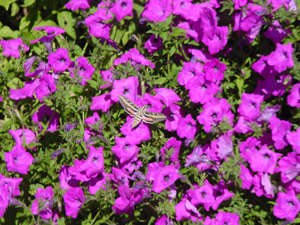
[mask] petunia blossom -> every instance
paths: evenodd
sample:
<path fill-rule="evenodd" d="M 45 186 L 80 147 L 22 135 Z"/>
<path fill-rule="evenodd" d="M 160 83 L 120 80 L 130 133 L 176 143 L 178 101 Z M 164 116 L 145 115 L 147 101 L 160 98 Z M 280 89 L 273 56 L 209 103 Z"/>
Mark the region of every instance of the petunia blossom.
<path fill-rule="evenodd" d="M 65 205 L 66 214 L 67 216 L 71 216 L 73 218 L 77 218 L 78 213 L 80 210 L 85 201 L 84 194 L 83 190 L 79 187 L 70 187 L 63 196 L 63 198 Z"/>
<path fill-rule="evenodd" d="M 29 168 L 32 163 L 34 159 L 30 153 L 26 152 L 23 146 L 19 144 L 16 144 L 10 152 L 5 152 L 4 155 L 5 160 L 7 164 L 7 170 L 11 172 L 17 172 L 23 174 L 27 174 L 29 170 Z"/>

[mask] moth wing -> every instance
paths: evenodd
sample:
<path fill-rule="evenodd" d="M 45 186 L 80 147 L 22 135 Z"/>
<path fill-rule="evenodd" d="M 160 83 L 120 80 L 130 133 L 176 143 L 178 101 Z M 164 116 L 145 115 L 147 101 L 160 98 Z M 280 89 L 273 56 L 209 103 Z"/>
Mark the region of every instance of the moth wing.
<path fill-rule="evenodd" d="M 120 102 L 122 106 L 126 112 L 127 113 L 131 116 L 134 117 L 137 112 L 139 108 L 137 105 L 136 105 L 131 101 L 127 98 L 121 95 L 119 97 Z"/>
<path fill-rule="evenodd" d="M 147 123 L 151 124 L 163 121 L 167 118 L 164 114 L 160 113 L 153 112 L 149 112 L 147 111 L 144 116 L 143 119 L 144 122 Z"/>

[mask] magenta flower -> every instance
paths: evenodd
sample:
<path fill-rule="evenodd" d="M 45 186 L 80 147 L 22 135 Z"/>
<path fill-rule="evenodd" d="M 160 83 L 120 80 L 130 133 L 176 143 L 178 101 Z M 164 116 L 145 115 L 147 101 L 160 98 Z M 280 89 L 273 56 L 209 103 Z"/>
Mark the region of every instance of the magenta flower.
<path fill-rule="evenodd" d="M 52 199 L 54 195 L 54 194 L 53 190 L 51 186 L 46 187 L 48 188 L 37 188 L 37 190 L 35 196 L 36 199 L 32 204 L 31 210 L 34 215 L 38 215 L 39 214 L 41 218 L 46 219 L 50 219 L 52 216 L 52 206 L 53 204 Z"/>
<path fill-rule="evenodd" d="M 192 0 L 176 0 L 174 1 L 173 2 L 173 14 L 175 15 L 179 15 L 185 19 L 186 20 L 198 21 L 200 15 L 198 10 L 194 10 L 196 6 L 195 4 L 192 4 Z"/>
<path fill-rule="evenodd" d="M 300 153 L 300 140 L 299 142 L 300 136 L 300 127 L 298 127 L 296 131 L 297 132 L 293 132 L 289 131 L 286 136 L 287 140 L 290 145 L 292 145 L 293 150 L 295 150 L 299 155 Z"/>
<path fill-rule="evenodd" d="M 152 190 L 157 193 L 159 193 L 165 189 L 171 186 L 176 180 L 180 178 L 180 176 L 178 171 L 173 164 L 169 166 L 164 166 L 159 168 L 155 173 L 153 182 L 153 186 Z M 151 174 L 150 168 L 148 168 L 148 172 L 150 172 Z M 147 180 L 149 179 L 147 174 Z"/>
<path fill-rule="evenodd" d="M 139 102 L 140 104 L 139 100 L 141 99 L 137 99 L 137 104 L 142 106 L 143 105 L 148 105 L 148 110 L 154 112 L 161 112 L 163 107 L 163 105 L 161 101 L 156 97 L 158 96 L 155 96 L 155 97 L 147 93 L 146 92 L 143 96 L 141 103 L 140 105 Z"/>
<path fill-rule="evenodd" d="M 292 222 L 296 217 L 300 210 L 300 204 L 298 200 L 296 195 L 295 195 L 294 191 L 290 191 L 287 193 L 279 192 L 276 200 L 277 205 L 274 206 L 274 215 L 279 218 L 282 219 L 286 219 Z"/>
<path fill-rule="evenodd" d="M 263 195 L 268 198 L 273 199 L 274 197 L 274 191 L 276 190 L 276 186 L 272 185 L 268 173 L 259 173 L 255 175 L 254 174 L 253 181 L 254 188 L 250 192 L 256 194 L 256 196 L 260 197 Z"/>
<path fill-rule="evenodd" d="M 127 139 L 125 138 L 116 137 L 116 145 L 112 147 L 111 151 L 119 158 L 121 164 L 123 164 L 132 159 L 136 157 L 137 157 L 138 153 L 139 153 L 139 149 L 136 145 L 128 143 Z"/>
<path fill-rule="evenodd" d="M 88 128 L 92 129 L 94 128 L 92 127 L 97 125 L 98 127 L 95 128 L 98 129 L 102 129 L 104 128 L 100 125 L 102 124 L 101 119 L 97 112 L 94 112 L 92 116 L 86 118 L 84 122 L 84 123 L 88 125 Z"/>
<path fill-rule="evenodd" d="M 27 77 L 32 77 L 41 76 L 49 72 L 50 71 L 50 67 L 45 63 L 41 61 L 36 69 L 32 72 L 32 67 L 34 62 L 39 61 L 36 56 L 34 56 L 29 58 L 25 61 L 25 62 L 23 66 L 26 78 Z"/>
<path fill-rule="evenodd" d="M 9 130 L 9 134 L 11 134 L 15 141 L 17 145 L 22 145 L 24 142 L 27 145 L 35 141 L 35 134 L 34 132 L 30 130 L 25 128 L 23 131 L 23 129 L 13 130 Z"/>
<path fill-rule="evenodd" d="M 103 151 L 103 147 L 96 148 L 92 146 L 90 146 L 88 144 L 87 149 L 89 149 L 89 153 L 88 157 L 85 161 L 81 166 L 81 169 L 85 171 L 87 177 L 89 178 L 93 178 L 104 171 L 104 164 Z"/>
<path fill-rule="evenodd" d="M 203 185 L 200 187 L 193 190 L 191 188 L 188 192 L 188 193 L 191 199 L 191 202 L 192 204 L 198 206 L 196 205 L 202 204 L 207 212 L 209 209 L 211 207 L 215 200 L 213 193 L 213 186 L 206 180 L 205 180 Z"/>
<path fill-rule="evenodd" d="M 226 99 L 219 99 L 215 98 L 203 105 L 203 110 L 197 117 L 198 122 L 204 126 L 203 128 L 205 132 L 209 133 L 213 127 L 217 127 L 220 123 L 224 121 L 232 125 L 233 120 L 234 116 L 230 109 L 231 105 L 228 103 Z"/>
<path fill-rule="evenodd" d="M 263 33 L 266 37 L 270 39 L 275 43 L 279 43 L 286 37 L 288 32 L 285 30 L 280 27 L 282 27 L 278 21 L 276 19 L 273 23 L 273 24 L 267 31 Z"/>
<path fill-rule="evenodd" d="M 103 112 L 107 112 L 110 108 L 113 102 L 111 98 L 111 94 L 110 93 L 106 93 L 99 96 L 93 97 L 92 96 L 92 101 L 90 109 L 93 110 L 102 110 Z"/>
<path fill-rule="evenodd" d="M 69 166 L 63 165 L 61 168 L 59 177 L 60 183 L 60 185 L 63 190 L 68 189 L 72 187 L 78 187 L 79 181 L 75 179 L 75 176 L 69 172 Z"/>
<path fill-rule="evenodd" d="M 20 183 L 21 183 L 23 178 L 10 178 L 6 177 L 1 174 L 0 175 L 0 193 L 1 191 L 0 200 L 0 218 L 2 218 L 6 211 L 6 210 L 10 203 L 13 198 L 13 197 L 20 196 L 21 194 L 19 188 Z"/>
<path fill-rule="evenodd" d="M 259 14 L 265 9 L 261 6 L 252 4 L 248 4 L 248 7 L 243 10 L 236 13 L 234 19 L 234 26 L 233 31 L 241 31 L 246 32 L 249 42 L 252 42 L 256 37 L 258 35 L 262 25 L 263 25 L 263 15 Z"/>
<path fill-rule="evenodd" d="M 51 26 L 45 26 L 41 27 L 35 27 L 32 29 L 37 30 L 43 30 L 48 34 L 37 39 L 30 42 L 32 44 L 34 44 L 38 42 L 44 43 L 47 50 L 50 54 L 52 52 L 52 48 L 51 43 L 54 37 L 61 34 L 65 33 L 65 30 L 63 28 Z"/>
<path fill-rule="evenodd" d="M 172 5 L 170 0 L 149 0 L 145 7 L 145 8 L 141 16 L 148 19 L 150 22 L 154 22 L 156 23 L 166 21 L 168 16 L 172 13 Z"/>
<path fill-rule="evenodd" d="M 51 133 L 56 131 L 59 124 L 59 116 L 57 112 L 56 111 L 52 111 L 50 107 L 46 105 L 44 105 L 40 107 L 37 112 L 33 114 L 32 119 L 35 123 L 38 123 L 39 127 L 39 129 L 43 130 L 42 122 L 44 119 L 45 118 L 48 123 L 48 119 L 49 121 L 49 125 L 47 129 Z"/>
<path fill-rule="evenodd" d="M 24 44 L 21 38 L 16 38 L 18 39 L 5 40 L 1 40 L 0 43 L 3 49 L 3 55 L 7 57 L 11 57 L 18 58 L 20 57 L 20 50 L 24 50 L 24 52 L 26 52 L 30 49 L 29 48 L 26 44 Z"/>
<path fill-rule="evenodd" d="M 165 129 L 169 131 L 173 131 L 177 130 L 179 121 L 182 119 L 182 112 L 181 107 L 175 104 L 171 104 L 170 106 L 163 109 L 162 113 L 167 116 L 167 118 L 165 122 Z"/>
<path fill-rule="evenodd" d="M 115 213 L 120 215 L 124 213 L 129 214 L 131 214 L 133 211 L 135 203 L 133 200 L 133 197 L 132 192 L 128 186 L 126 185 L 121 185 L 118 187 L 118 191 L 120 195 L 120 197 L 115 200 L 115 205 L 112 206 L 112 208 L 115 212 Z"/>
<path fill-rule="evenodd" d="M 114 183 L 119 184 L 129 184 L 130 177 L 127 172 L 128 171 L 123 170 L 113 167 L 111 168 L 112 174 L 111 179 Z"/>
<path fill-rule="evenodd" d="M 300 108 L 300 83 L 296 83 L 298 84 L 293 85 L 290 91 L 290 93 L 287 97 L 287 101 L 288 105 L 291 105 L 289 106 Z"/>
<path fill-rule="evenodd" d="M 281 172 L 281 181 L 285 183 L 289 182 L 295 179 L 299 176 L 300 172 L 300 155 L 299 155 L 295 152 L 291 152 L 287 154 L 288 155 L 283 157 L 278 161 L 278 165 L 280 165 L 276 168 L 276 172 Z"/>
<path fill-rule="evenodd" d="M 217 58 L 214 58 L 214 59 L 210 61 L 205 63 L 203 67 L 203 68 L 205 72 L 205 76 L 206 80 L 215 82 L 222 81 L 224 76 L 224 73 L 226 69 L 226 65 L 225 64 L 220 62 Z"/>
<path fill-rule="evenodd" d="M 111 175 L 104 172 L 100 174 L 97 177 L 93 178 L 88 182 L 89 186 L 88 188 L 91 195 L 95 195 L 97 191 L 101 189 L 105 190 L 105 186 L 107 182 L 107 178 L 109 180 Z"/>
<path fill-rule="evenodd" d="M 229 192 L 224 181 L 224 180 L 221 179 L 219 183 L 218 183 L 214 186 L 213 187 L 214 192 L 213 192 L 215 200 L 215 201 L 212 205 L 212 209 L 217 210 L 220 204 L 224 201 L 233 197 L 234 195 L 233 193 Z"/>
<path fill-rule="evenodd" d="M 63 72 L 67 70 L 71 64 L 71 61 L 68 55 L 68 50 L 63 48 L 59 48 L 54 54 L 52 51 L 48 57 L 48 62 L 50 66 L 52 66 L 55 72 Z"/>
<path fill-rule="evenodd" d="M 100 89 L 107 88 L 105 87 L 110 87 L 112 84 L 114 80 L 113 74 L 112 71 L 114 69 L 110 68 L 111 69 L 107 70 L 100 71 L 100 73 L 102 77 L 103 81 L 109 82 L 105 84 L 100 87 Z"/>
<path fill-rule="evenodd" d="M 274 141 L 274 145 L 277 150 L 281 150 L 282 149 L 286 146 L 288 145 L 286 138 L 286 136 L 287 132 L 291 130 L 292 125 L 290 122 L 283 120 L 278 119 L 276 116 L 272 116 L 269 122 L 270 122 L 269 127 L 271 129 L 272 133 L 272 140 Z"/>
<path fill-rule="evenodd" d="M 126 140 L 131 144 L 139 144 L 142 142 L 140 141 L 145 141 L 150 140 L 151 136 L 151 132 L 149 128 L 149 125 L 145 124 L 142 122 L 136 127 L 133 130 L 132 127 L 133 118 L 129 116 L 127 116 L 126 123 L 122 126 L 120 130 L 121 130 L 122 134 L 126 136 Z"/>
<path fill-rule="evenodd" d="M 205 80 L 203 75 L 200 75 L 190 79 L 186 85 L 186 87 L 189 91 L 189 95 L 191 102 L 195 103 L 199 103 L 204 104 L 210 101 L 215 97 L 213 96 L 219 92 L 219 87 L 215 83 Z"/>
<path fill-rule="evenodd" d="M 166 215 L 165 214 L 160 217 L 156 219 L 155 225 L 173 225 L 173 221 Z"/>
<path fill-rule="evenodd" d="M 177 132 L 178 136 L 182 138 L 193 139 L 195 136 L 197 129 L 195 120 L 194 120 L 190 114 L 189 113 L 186 117 L 181 119 L 178 124 Z"/>
<path fill-rule="evenodd" d="M 145 42 L 144 48 L 147 49 L 150 54 L 152 54 L 157 51 L 157 50 L 162 48 L 162 38 L 158 36 L 157 37 L 153 34 L 152 34 L 149 39 Z"/>
<path fill-rule="evenodd" d="M 250 170 L 242 164 L 240 164 L 240 177 L 242 181 L 242 188 L 245 189 L 250 190 L 251 187 L 253 183 L 253 179 L 254 177 Z"/>
<path fill-rule="evenodd" d="M 180 97 L 173 91 L 175 90 L 164 88 L 154 88 L 155 94 L 156 92 L 155 98 L 160 100 L 168 107 L 172 104 L 177 103 L 175 102 L 181 101 Z"/>
<path fill-rule="evenodd" d="M 248 3 L 248 0 L 233 0 L 233 1 L 235 4 L 234 9 L 236 10 L 244 6 Z"/>
<path fill-rule="evenodd" d="M 242 101 L 239 106 L 237 110 L 241 116 L 243 116 L 245 119 L 250 120 L 256 119 L 260 114 L 260 105 L 263 101 L 263 96 L 254 94 L 243 93 L 241 99 Z"/>
<path fill-rule="evenodd" d="M 89 169 L 88 165 L 86 166 L 84 158 L 83 160 L 75 159 L 74 164 L 74 166 L 68 168 L 68 173 L 69 173 L 74 176 L 75 179 L 80 181 L 83 182 L 89 181 L 96 176 L 90 177 L 87 174 L 87 170 Z"/>
<path fill-rule="evenodd" d="M 187 198 L 183 198 L 183 200 L 182 200 L 175 206 L 176 220 L 179 221 L 187 219 L 187 220 L 191 220 L 196 223 L 197 221 L 201 221 L 202 217 L 198 210 L 197 209 Z"/>
<path fill-rule="evenodd" d="M 43 98 L 46 96 L 47 96 L 56 91 L 56 87 L 54 79 L 50 74 L 44 74 L 44 75 L 39 78 L 38 77 L 39 85 L 34 90 L 34 92 L 36 96 L 36 98 L 40 100 L 40 102 L 43 102 Z"/>
<path fill-rule="evenodd" d="M 91 2 L 91 0 L 70 0 L 67 4 L 63 5 L 68 9 L 74 11 L 75 11 L 79 9 L 86 9 L 90 8 L 89 2 Z"/>
<path fill-rule="evenodd" d="M 121 21 L 124 17 L 128 16 L 132 17 L 133 15 L 133 10 L 132 12 L 133 6 L 133 1 L 131 0 L 117 0 L 114 4 L 110 11 L 114 13 L 118 21 Z"/>
<path fill-rule="evenodd" d="M 278 158 L 283 154 L 272 152 L 274 151 L 269 150 L 267 146 L 265 145 L 263 145 L 260 150 L 256 151 L 255 150 L 251 156 L 249 161 L 251 169 L 255 172 L 264 172 L 272 174 L 274 173 L 275 168 Z"/>
<path fill-rule="evenodd" d="M 171 138 L 170 138 L 162 148 L 160 151 L 161 155 L 162 155 L 162 159 L 165 160 L 167 159 L 166 157 L 166 156 L 170 157 L 168 159 L 169 160 L 172 162 L 177 163 L 178 161 L 178 157 L 180 149 L 180 147 L 182 142 L 177 140 L 177 139 L 173 137 Z"/>
<path fill-rule="evenodd" d="M 277 73 L 274 68 L 274 67 L 269 65 L 267 61 L 268 61 L 268 56 L 264 56 L 263 54 L 259 60 L 254 63 L 253 62 L 252 69 L 261 75 L 265 77 L 266 77 L 270 76 L 268 75 L 275 76 Z"/>
<path fill-rule="evenodd" d="M 248 137 L 246 141 L 240 143 L 240 156 L 245 159 L 243 160 L 249 161 L 252 156 L 257 150 L 261 148 L 261 143 L 254 137 Z"/>
<path fill-rule="evenodd" d="M 202 66 L 200 62 L 184 62 L 182 69 L 178 74 L 177 80 L 180 85 L 186 85 L 190 79 L 196 76 L 200 76 L 203 75 L 203 70 Z"/>
<path fill-rule="evenodd" d="M 71 216 L 73 218 L 77 218 L 78 212 L 79 212 L 81 207 L 84 203 L 85 201 L 84 194 L 83 190 L 79 187 L 70 187 L 63 196 L 64 201 L 65 205 L 66 214 L 67 216 Z"/>
<path fill-rule="evenodd" d="M 232 155 L 233 145 L 232 141 L 230 136 L 226 134 L 221 136 L 217 139 L 213 141 L 212 141 L 211 145 L 211 149 L 214 151 L 216 151 L 216 153 L 220 160 L 222 160 L 226 158 L 227 157 Z"/>
<path fill-rule="evenodd" d="M 125 64 L 126 62 L 130 61 L 130 62 L 132 66 L 139 65 L 137 66 L 141 65 L 148 66 L 153 69 L 155 66 L 151 61 L 147 59 L 141 54 L 140 53 L 136 48 L 133 48 L 128 51 L 128 52 L 123 54 L 120 58 L 116 59 L 115 59 L 113 64 L 116 66 L 121 64 Z"/>
<path fill-rule="evenodd" d="M 215 27 L 214 29 L 214 33 L 212 37 L 206 35 L 206 32 L 203 32 L 202 42 L 208 47 L 208 50 L 210 54 L 215 54 L 222 50 L 223 50 L 227 43 L 227 36 L 229 31 L 228 27 L 224 26 L 222 27 Z"/>
<path fill-rule="evenodd" d="M 138 81 L 137 77 L 132 76 L 130 77 L 119 80 L 115 80 L 113 84 L 113 89 L 111 92 L 111 99 L 115 102 L 119 102 L 119 96 L 122 95 L 133 101 L 136 99 L 138 86 Z"/>
<path fill-rule="evenodd" d="M 215 219 L 211 219 L 211 218 L 207 216 L 203 224 L 206 225 L 223 225 L 227 224 L 234 225 L 239 225 L 239 216 L 233 213 L 227 212 L 225 212 L 219 211 Z"/>
<path fill-rule="evenodd" d="M 289 43 L 285 45 L 284 44 L 276 43 L 276 47 L 275 51 L 271 52 L 271 53 L 268 57 L 267 63 L 271 66 L 274 66 L 274 69 L 279 73 L 280 73 L 284 71 L 288 68 L 292 68 L 294 66 L 293 57 L 292 59 L 293 52 L 293 48 L 291 43 Z"/>
<path fill-rule="evenodd" d="M 17 172 L 21 174 L 27 174 L 28 170 L 34 159 L 30 153 L 26 152 L 23 146 L 18 144 L 13 147 L 13 149 L 9 152 L 5 152 L 4 155 L 6 157 L 4 157 L 7 164 L 7 170 L 10 172 Z"/>
<path fill-rule="evenodd" d="M 87 59 L 84 57 L 78 57 L 71 67 L 72 68 L 68 68 L 71 70 L 70 76 L 73 77 L 74 77 L 79 80 L 82 85 L 83 85 L 87 84 L 86 80 L 91 80 L 91 78 L 95 70 L 92 64 L 89 64 L 88 59 Z"/>
<path fill-rule="evenodd" d="M 284 94 L 287 87 L 291 84 L 292 78 L 290 75 L 280 75 L 277 79 L 275 76 L 269 75 L 271 76 L 267 76 L 262 80 L 258 79 L 256 90 L 253 93 L 255 94 L 264 95 L 264 99 L 267 99 L 271 97 L 272 96 L 280 97 Z"/>
<path fill-rule="evenodd" d="M 112 24 L 108 23 L 103 23 L 101 22 L 106 21 L 114 18 L 111 12 L 105 7 L 98 7 L 98 10 L 93 14 L 89 16 L 85 19 L 85 23 L 87 27 L 88 25 L 89 30 L 89 34 L 94 36 L 97 38 L 102 38 L 107 40 L 110 39 L 110 31 Z"/>

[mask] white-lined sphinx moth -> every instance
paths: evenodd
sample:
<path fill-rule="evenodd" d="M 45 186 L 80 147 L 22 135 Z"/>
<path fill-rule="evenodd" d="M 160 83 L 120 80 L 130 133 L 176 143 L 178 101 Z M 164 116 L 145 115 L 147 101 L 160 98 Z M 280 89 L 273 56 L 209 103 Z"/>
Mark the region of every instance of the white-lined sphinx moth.
<path fill-rule="evenodd" d="M 141 107 L 139 107 L 127 98 L 121 95 L 120 94 L 119 99 L 121 104 L 124 109 L 128 114 L 134 118 L 134 120 L 132 124 L 132 128 L 136 127 L 141 121 L 151 124 L 166 120 L 166 116 L 165 115 L 161 113 L 153 112 L 146 111 L 148 107 L 148 105 L 145 105 Z"/>

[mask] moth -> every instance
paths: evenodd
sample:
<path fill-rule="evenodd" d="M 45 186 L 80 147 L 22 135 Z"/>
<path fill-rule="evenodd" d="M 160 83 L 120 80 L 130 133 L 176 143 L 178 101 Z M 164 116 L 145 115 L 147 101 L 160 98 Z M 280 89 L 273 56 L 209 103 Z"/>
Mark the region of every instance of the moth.
<path fill-rule="evenodd" d="M 124 109 L 128 114 L 134 118 L 132 125 L 132 129 L 138 125 L 141 121 L 151 124 L 163 121 L 167 118 L 166 117 L 164 114 L 155 112 L 151 112 L 147 111 L 148 105 L 145 105 L 141 107 L 139 107 L 127 98 L 121 95 L 120 94 L 119 99 L 121 104 Z"/>

